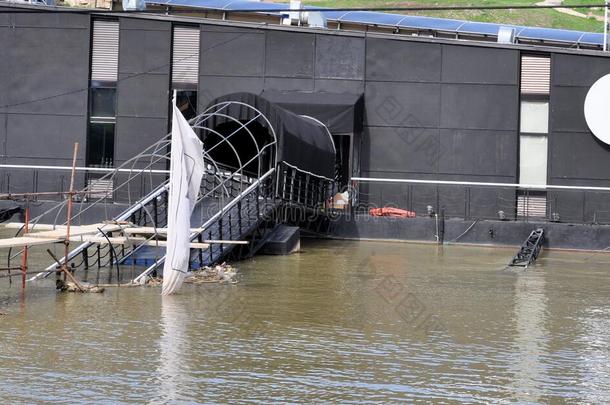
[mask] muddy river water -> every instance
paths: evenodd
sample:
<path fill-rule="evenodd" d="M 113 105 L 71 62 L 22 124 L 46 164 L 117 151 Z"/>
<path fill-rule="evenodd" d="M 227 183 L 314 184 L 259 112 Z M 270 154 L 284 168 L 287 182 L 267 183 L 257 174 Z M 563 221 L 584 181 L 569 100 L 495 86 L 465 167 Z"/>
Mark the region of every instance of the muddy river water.
<path fill-rule="evenodd" d="M 161 298 L 159 287 L 109 288 L 102 294 L 58 294 L 51 279 L 28 284 L 25 297 L 21 297 L 17 280 L 0 279 L 0 403 L 6 403 L 292 403 L 396 403 L 401 401 L 487 403 L 610 402 L 610 255 L 567 252 L 544 252 L 536 266 L 525 271 L 502 270 L 516 249 L 388 243 L 304 240 L 302 253 L 283 257 L 262 256 L 239 264 L 238 284 L 186 286 L 179 295 Z M 45 257 L 34 255 L 31 266 L 49 264 Z"/>

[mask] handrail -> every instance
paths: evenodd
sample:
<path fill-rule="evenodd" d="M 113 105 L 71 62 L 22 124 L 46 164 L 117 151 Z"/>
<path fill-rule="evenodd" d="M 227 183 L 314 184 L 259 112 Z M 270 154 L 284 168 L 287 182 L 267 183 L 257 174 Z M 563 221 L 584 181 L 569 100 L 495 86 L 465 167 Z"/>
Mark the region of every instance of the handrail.
<path fill-rule="evenodd" d="M 167 190 L 170 181 L 167 181 L 154 190 L 141 200 L 137 202 L 114 219 L 117 221 L 122 221 L 127 219 L 130 215 L 138 210 Z M 64 255 L 59 261 L 60 263 L 69 261 L 77 255 L 84 249 L 92 245 L 92 242 L 84 242 L 69 253 L 67 259 Z M 30 281 L 43 277 L 45 277 L 53 271 L 55 270 L 56 264 L 52 264 L 45 269 L 45 272 L 38 274 L 30 279 Z"/>
<path fill-rule="evenodd" d="M 149 169 L 131 169 L 109 168 L 83 167 L 75 167 L 76 171 L 107 173 L 123 172 L 130 173 L 150 173 L 169 174 L 169 170 Z M 50 170 L 71 171 L 73 167 L 63 166 L 39 165 L 22 165 L 4 164 L 0 164 L 0 168 L 13 169 L 21 169 L 44 170 Z"/>
<path fill-rule="evenodd" d="M 296 166 L 291 164 L 284 161 L 280 162 L 280 163 L 285 165 L 289 167 L 297 170 L 302 173 L 312 176 L 330 181 L 335 181 L 331 179 L 322 175 L 318 175 L 308 171 L 301 169 Z"/>
<path fill-rule="evenodd" d="M 195 238 L 216 221 L 220 219 L 224 213 L 238 204 L 242 199 L 245 196 L 257 188 L 260 184 L 274 173 L 276 169 L 272 168 L 253 183 L 210 218 L 200 227 L 198 228 L 196 232 L 191 233 L 190 240 Z M 164 255 L 158 259 L 150 266 L 133 280 L 134 283 L 140 283 L 143 278 L 146 277 L 160 265 L 164 263 L 165 255 Z"/>
<path fill-rule="evenodd" d="M 442 185 L 482 186 L 483 187 L 494 187 L 517 188 L 527 190 L 571 190 L 594 191 L 610 191 L 610 187 L 576 186 L 548 185 L 538 185 L 511 183 L 476 182 L 456 181 L 434 180 L 406 179 L 376 178 L 353 177 L 349 180 L 360 182 L 383 183 L 400 183 Z"/>

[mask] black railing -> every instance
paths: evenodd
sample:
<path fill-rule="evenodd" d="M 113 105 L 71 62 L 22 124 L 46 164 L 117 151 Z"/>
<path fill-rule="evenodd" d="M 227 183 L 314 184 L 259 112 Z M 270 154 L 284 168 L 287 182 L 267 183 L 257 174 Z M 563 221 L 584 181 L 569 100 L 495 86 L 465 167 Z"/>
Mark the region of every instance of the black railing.
<path fill-rule="evenodd" d="M 538 188 L 532 186 L 506 185 L 492 183 L 450 184 L 453 182 L 442 182 L 415 180 L 411 183 L 399 180 L 373 181 L 357 178 L 348 190 L 352 213 L 363 215 L 368 214 L 371 208 L 388 207 L 399 208 L 415 212 L 419 216 L 426 216 L 431 211 L 439 213 L 443 210 L 446 217 L 469 219 L 512 220 L 531 222 L 559 222 L 601 224 L 610 224 L 610 188 L 596 187 L 584 187 L 546 186 Z"/>

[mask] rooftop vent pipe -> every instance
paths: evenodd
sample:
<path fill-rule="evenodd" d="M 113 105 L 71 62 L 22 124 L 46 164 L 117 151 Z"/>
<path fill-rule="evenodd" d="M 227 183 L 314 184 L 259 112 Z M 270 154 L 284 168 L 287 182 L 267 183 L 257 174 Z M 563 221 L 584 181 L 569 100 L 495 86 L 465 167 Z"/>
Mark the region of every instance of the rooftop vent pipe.
<path fill-rule="evenodd" d="M 122 0 L 122 6 L 124 11 L 143 11 L 146 9 L 146 5 L 145 0 Z"/>
<path fill-rule="evenodd" d="M 327 27 L 327 21 L 325 16 L 319 12 L 309 12 L 304 10 L 300 0 L 290 0 L 290 11 L 282 17 L 282 24 L 292 26 L 302 26 L 306 25 L 310 27 L 325 28 Z"/>
<path fill-rule="evenodd" d="M 509 44 L 514 44 L 515 42 L 516 32 L 515 28 L 511 27 L 509 27 L 501 26 L 498 31 L 497 40 L 498 43 Z"/>

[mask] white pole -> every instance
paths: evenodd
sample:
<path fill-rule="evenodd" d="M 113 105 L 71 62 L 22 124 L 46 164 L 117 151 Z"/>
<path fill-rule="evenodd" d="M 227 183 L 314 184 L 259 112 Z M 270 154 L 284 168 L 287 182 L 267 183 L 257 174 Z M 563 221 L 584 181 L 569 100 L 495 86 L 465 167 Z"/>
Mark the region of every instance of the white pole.
<path fill-rule="evenodd" d="M 608 50 L 608 6 L 610 6 L 610 0 L 606 0 L 606 6 L 604 9 L 604 52 Z"/>

